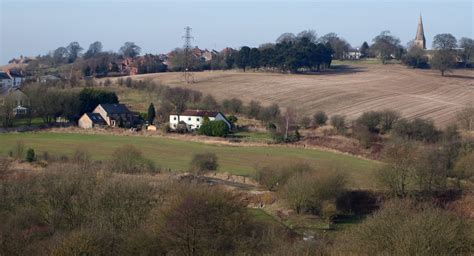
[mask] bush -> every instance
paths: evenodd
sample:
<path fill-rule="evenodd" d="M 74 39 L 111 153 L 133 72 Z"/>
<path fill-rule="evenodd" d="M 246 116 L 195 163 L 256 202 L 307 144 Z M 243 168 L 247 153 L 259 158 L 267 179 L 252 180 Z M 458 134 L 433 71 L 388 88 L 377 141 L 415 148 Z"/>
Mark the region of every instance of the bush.
<path fill-rule="evenodd" d="M 355 121 L 357 125 L 362 126 L 367 128 L 369 132 L 374 133 L 378 133 L 380 129 L 379 125 L 381 122 L 381 114 L 380 112 L 372 111 L 368 111 L 370 112 L 365 112 Z"/>
<path fill-rule="evenodd" d="M 458 188 L 461 189 L 461 181 L 464 180 L 468 180 L 474 177 L 474 152 L 473 152 L 466 154 L 459 157 L 454 166 L 452 176 L 453 176 L 457 179 L 458 183 Z"/>
<path fill-rule="evenodd" d="M 352 191 L 347 191 L 343 193 L 338 197 L 336 202 L 337 208 L 340 212 L 347 214 L 364 215 L 369 214 L 375 211 L 380 207 L 379 196 L 374 192 L 367 190 L 354 190 Z"/>
<path fill-rule="evenodd" d="M 287 165 L 276 165 L 268 166 L 257 168 L 255 174 L 255 178 L 258 183 L 262 185 L 266 188 L 271 191 L 275 191 L 286 184 L 287 180 L 295 173 L 301 173 L 313 170 L 308 164 L 304 163 L 294 163 Z"/>
<path fill-rule="evenodd" d="M 231 115 L 227 117 L 227 119 L 231 124 L 233 127 L 234 127 L 236 123 L 238 120 L 238 119 L 235 115 Z"/>
<path fill-rule="evenodd" d="M 375 138 L 373 137 L 376 136 L 372 134 L 367 126 L 361 124 L 355 123 L 352 129 L 352 132 L 354 136 L 359 142 L 362 147 L 366 148 L 370 148 L 371 145 Z"/>
<path fill-rule="evenodd" d="M 315 126 L 321 126 L 325 125 L 328 119 L 328 117 L 325 112 L 321 111 L 319 111 L 315 113 L 313 117 L 313 121 Z"/>
<path fill-rule="evenodd" d="M 417 205 L 408 201 L 393 201 L 385 204 L 381 210 L 347 232 L 339 239 L 335 245 L 337 255 L 372 255 L 375 253 L 379 255 L 468 255 L 472 252 L 474 242 L 472 236 L 473 233 L 472 226 L 452 213 L 438 209 L 428 205 Z"/>
<path fill-rule="evenodd" d="M 308 117 L 303 117 L 300 121 L 301 126 L 306 129 L 310 127 L 311 125 L 311 119 Z"/>
<path fill-rule="evenodd" d="M 398 112 L 390 110 L 385 110 L 381 112 L 380 113 L 380 122 L 379 124 L 380 132 L 383 134 L 392 130 L 394 128 L 393 127 L 400 118 L 400 114 Z"/>
<path fill-rule="evenodd" d="M 261 227 L 255 224 L 251 220 L 248 209 L 242 203 L 233 193 L 214 188 L 188 186 L 177 191 L 177 198 L 171 201 L 171 205 L 165 210 L 164 218 L 160 227 L 160 237 L 164 245 L 169 251 L 170 255 L 252 255 L 252 252 L 262 251 L 263 244 L 259 243 L 262 239 Z M 182 239 L 184 237 L 190 239 Z M 192 238 L 192 242 L 188 241 Z"/>
<path fill-rule="evenodd" d="M 216 171 L 218 167 L 218 162 L 217 157 L 215 153 L 203 153 L 201 154 L 195 154 L 190 164 L 193 172 L 199 175 L 212 171 Z"/>
<path fill-rule="evenodd" d="M 408 52 L 408 53 L 403 56 L 402 58 L 402 62 L 406 65 L 413 68 L 429 68 L 428 59 L 428 58 L 425 54 L 424 50 L 418 47 L 411 47 Z"/>
<path fill-rule="evenodd" d="M 227 112 L 234 114 L 237 114 L 242 112 L 243 105 L 242 101 L 236 98 L 231 98 L 233 99 L 227 100 L 227 99 L 222 102 L 222 106 L 224 111 Z"/>
<path fill-rule="evenodd" d="M 219 121 L 214 121 L 204 122 L 201 126 L 198 131 L 199 134 L 209 136 L 220 137 L 224 137 L 228 135 L 229 133 L 229 128 L 225 122 L 221 120 L 217 120 Z"/>
<path fill-rule="evenodd" d="M 28 162 L 30 162 L 30 163 L 36 160 L 36 157 L 34 149 L 30 148 L 27 151 L 25 160 Z"/>
<path fill-rule="evenodd" d="M 263 121 L 264 122 L 276 122 L 279 118 L 281 115 L 280 109 L 278 105 L 276 104 L 275 104 L 270 105 L 270 106 L 262 108 L 259 115 L 259 119 Z"/>
<path fill-rule="evenodd" d="M 109 164 L 110 171 L 117 172 L 132 174 L 147 172 L 152 172 L 156 170 L 154 164 L 151 160 L 147 159 L 143 156 L 141 151 L 135 147 L 131 145 L 125 145 L 125 146 L 118 148 L 112 153 L 112 157 Z"/>
<path fill-rule="evenodd" d="M 306 172 L 304 173 L 296 174 L 290 178 L 281 192 L 287 203 L 297 214 L 304 213 L 309 213 L 321 215 L 323 206 L 326 203 L 333 203 L 345 190 L 346 180 L 344 176 L 339 174 L 324 175 L 320 175 L 310 172 Z"/>
<path fill-rule="evenodd" d="M 340 115 L 334 115 L 333 117 L 332 115 L 330 122 L 331 124 L 336 130 L 339 134 L 345 134 L 346 132 L 346 128 L 345 117 Z"/>
<path fill-rule="evenodd" d="M 262 107 L 259 102 L 252 100 L 249 104 L 247 111 L 247 115 L 252 118 L 258 118 L 260 115 L 261 110 L 262 112 Z"/>
<path fill-rule="evenodd" d="M 433 143 L 438 141 L 442 132 L 438 131 L 432 121 L 430 121 L 417 118 L 410 122 L 405 119 L 400 120 L 393 126 L 393 131 L 394 135 L 400 138 L 411 140 L 415 140 L 420 141 Z"/>

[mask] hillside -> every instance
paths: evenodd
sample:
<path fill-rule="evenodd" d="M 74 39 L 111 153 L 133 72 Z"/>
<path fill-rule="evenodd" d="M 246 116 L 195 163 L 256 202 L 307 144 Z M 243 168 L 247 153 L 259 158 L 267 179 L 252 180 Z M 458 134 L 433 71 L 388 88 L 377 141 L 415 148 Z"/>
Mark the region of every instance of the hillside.
<path fill-rule="evenodd" d="M 133 76 L 133 79 L 151 79 L 162 84 L 173 86 L 186 86 L 212 95 L 219 99 L 236 97 L 246 102 L 257 100 L 264 104 L 277 103 L 283 107 L 293 106 L 303 115 L 311 115 L 318 110 L 323 110 L 330 114 L 342 114 L 351 119 L 358 117 L 363 111 L 390 109 L 399 111 L 404 117 L 411 118 L 419 117 L 433 119 L 437 125 L 444 126 L 453 121 L 455 117 L 455 113 L 467 105 L 474 104 L 474 71 L 466 70 L 457 70 L 448 77 L 441 77 L 438 72 L 431 70 L 421 70 L 409 69 L 403 66 L 395 64 L 385 65 L 374 64 L 362 65 L 340 65 L 332 71 L 327 73 L 310 75 L 300 75 L 229 71 L 217 71 L 194 73 L 195 84 L 185 85 L 181 73 L 163 73 Z M 133 105 L 144 101 L 139 98 L 124 98 L 125 102 Z"/>
<path fill-rule="evenodd" d="M 1 145 L 0 150 L 0 155 L 6 155 L 15 145 L 20 140 L 24 142 L 26 147 L 34 148 L 39 156 L 46 152 L 53 155 L 62 155 L 71 156 L 76 149 L 85 149 L 93 156 L 94 160 L 100 160 L 105 161 L 110 159 L 112 153 L 116 148 L 126 145 L 133 145 L 142 150 L 145 156 L 154 161 L 156 165 L 165 170 L 169 168 L 175 171 L 185 171 L 189 169 L 189 163 L 195 153 L 212 152 L 216 154 L 219 160 L 219 167 L 217 171 L 246 176 L 253 176 L 256 167 L 273 165 L 277 163 L 286 164 L 301 161 L 312 165 L 319 172 L 326 173 L 339 172 L 349 177 L 350 185 L 356 188 L 372 188 L 376 187 L 374 172 L 378 166 L 378 162 L 359 158 L 349 155 L 314 149 L 293 148 L 280 146 L 238 146 L 211 144 L 158 137 L 126 136 L 102 135 L 47 132 L 43 133 L 18 133 L 0 134 Z"/>

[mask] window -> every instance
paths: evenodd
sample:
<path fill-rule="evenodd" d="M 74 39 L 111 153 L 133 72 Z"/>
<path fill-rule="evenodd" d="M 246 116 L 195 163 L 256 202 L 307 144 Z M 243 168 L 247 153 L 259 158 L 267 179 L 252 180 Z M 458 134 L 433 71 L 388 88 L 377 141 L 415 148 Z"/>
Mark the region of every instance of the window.
<path fill-rule="evenodd" d="M 189 116 L 188 121 L 191 121 L 191 117 L 190 118 Z"/>
<path fill-rule="evenodd" d="M 174 116 L 173 120 L 177 120 L 176 116 L 175 118 Z"/>
<path fill-rule="evenodd" d="M 201 126 L 197 125 L 196 128 L 199 128 Z"/>
<path fill-rule="evenodd" d="M 200 118 L 196 118 L 196 119 L 199 123 L 200 119 Z"/>

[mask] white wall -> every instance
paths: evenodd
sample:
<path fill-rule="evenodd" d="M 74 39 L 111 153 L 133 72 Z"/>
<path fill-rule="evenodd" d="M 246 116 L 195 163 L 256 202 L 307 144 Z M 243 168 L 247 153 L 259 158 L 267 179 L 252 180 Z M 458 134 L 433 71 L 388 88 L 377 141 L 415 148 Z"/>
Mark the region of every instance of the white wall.
<path fill-rule="evenodd" d="M 198 116 L 190 116 L 180 115 L 179 117 L 179 121 L 182 121 L 186 123 L 188 127 L 188 130 L 195 130 L 199 129 L 203 122 L 204 117 Z M 217 120 L 217 121 L 221 120 L 225 122 L 229 127 L 229 129 L 231 129 L 231 125 L 230 124 L 221 113 L 217 113 L 216 117 L 209 117 L 209 121 L 213 121 Z M 171 129 L 176 129 L 178 126 L 178 116 L 176 115 L 170 115 L 170 119 L 169 121 Z"/>

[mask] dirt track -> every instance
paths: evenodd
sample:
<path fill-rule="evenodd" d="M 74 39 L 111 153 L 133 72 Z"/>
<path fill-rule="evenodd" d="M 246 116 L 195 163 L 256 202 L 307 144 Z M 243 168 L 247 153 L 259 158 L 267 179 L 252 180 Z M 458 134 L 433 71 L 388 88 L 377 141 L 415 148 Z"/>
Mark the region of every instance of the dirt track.
<path fill-rule="evenodd" d="M 400 65 L 392 64 L 390 65 L 369 65 L 347 66 L 331 73 L 311 75 L 296 75 L 227 71 L 201 72 L 194 75 L 195 83 L 190 85 L 183 84 L 181 73 L 169 73 L 135 76 L 134 79 L 150 78 L 163 84 L 174 86 L 185 86 L 211 94 L 220 99 L 235 97 L 247 102 L 253 99 L 268 104 L 275 102 L 284 107 L 290 106 L 296 108 L 301 115 L 310 115 L 319 110 L 325 110 L 329 115 L 342 114 L 351 119 L 355 118 L 365 111 L 391 109 L 399 111 L 404 117 L 411 118 L 419 117 L 433 119 L 437 125 L 444 126 L 454 120 L 455 113 L 467 105 L 474 104 L 474 70 L 457 70 L 449 77 L 441 77 L 438 72 L 430 70 L 413 70 Z"/>

